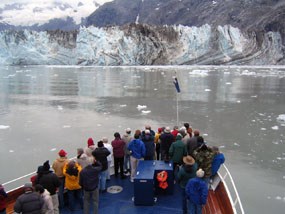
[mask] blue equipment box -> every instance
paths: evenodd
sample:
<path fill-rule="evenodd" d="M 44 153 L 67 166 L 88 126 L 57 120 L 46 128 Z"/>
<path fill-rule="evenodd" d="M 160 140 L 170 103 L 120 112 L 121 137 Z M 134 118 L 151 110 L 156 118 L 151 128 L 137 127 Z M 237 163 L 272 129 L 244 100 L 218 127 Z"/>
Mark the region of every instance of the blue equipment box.
<path fill-rule="evenodd" d="M 166 163 L 163 161 L 155 161 L 147 160 L 148 161 L 141 160 L 143 161 L 139 161 L 135 178 L 134 179 L 134 201 L 135 205 L 153 205 L 155 200 L 155 194 L 159 194 L 160 192 L 170 194 L 174 193 L 173 192 L 173 167 L 172 162 L 168 163 Z M 168 186 L 167 188 L 162 190 L 159 186 L 159 183 L 156 178 L 157 174 L 158 173 L 162 171 L 166 171 L 168 175 L 167 180 Z"/>

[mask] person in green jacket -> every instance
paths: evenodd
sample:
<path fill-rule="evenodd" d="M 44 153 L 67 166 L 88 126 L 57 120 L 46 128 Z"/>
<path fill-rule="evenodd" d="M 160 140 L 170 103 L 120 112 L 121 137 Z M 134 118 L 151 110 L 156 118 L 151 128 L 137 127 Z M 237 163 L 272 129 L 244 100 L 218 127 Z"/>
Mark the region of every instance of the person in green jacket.
<path fill-rule="evenodd" d="M 173 143 L 171 145 L 169 149 L 169 153 L 170 159 L 171 160 L 173 161 L 173 165 L 174 175 L 177 175 L 178 167 L 182 165 L 183 163 L 183 157 L 187 155 L 187 150 L 185 145 L 182 141 L 182 136 L 181 134 L 177 134 L 176 139 L 177 140 Z"/>
<path fill-rule="evenodd" d="M 187 212 L 187 198 L 185 190 L 186 185 L 189 179 L 197 177 L 196 176 L 196 172 L 198 167 L 197 164 L 192 156 L 188 155 L 183 158 L 183 163 L 184 163 L 180 168 L 177 176 L 177 180 L 179 184 L 182 189 L 182 205 L 183 213 L 186 214 Z"/>

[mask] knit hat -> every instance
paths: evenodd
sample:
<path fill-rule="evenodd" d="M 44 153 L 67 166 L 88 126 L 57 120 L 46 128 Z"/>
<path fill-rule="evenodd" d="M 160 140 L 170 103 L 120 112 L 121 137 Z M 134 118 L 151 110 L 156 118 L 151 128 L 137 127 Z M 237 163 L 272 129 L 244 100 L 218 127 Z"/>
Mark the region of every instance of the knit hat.
<path fill-rule="evenodd" d="M 64 157 L 68 154 L 62 149 L 61 149 L 58 154 L 60 155 L 58 156 Z"/>
<path fill-rule="evenodd" d="M 205 173 L 204 172 L 201 168 L 197 170 L 196 175 L 197 177 L 202 178 L 203 178 Z"/>
<path fill-rule="evenodd" d="M 161 133 L 163 129 L 162 128 L 158 128 L 158 133 Z"/>
<path fill-rule="evenodd" d="M 188 155 L 188 156 L 183 157 L 183 162 L 187 165 L 193 165 L 195 162 L 194 158 L 192 156 Z"/>
<path fill-rule="evenodd" d="M 103 143 L 108 143 L 108 138 L 107 137 L 103 137 L 102 139 Z"/>
<path fill-rule="evenodd" d="M 49 161 L 48 159 L 45 163 L 44 161 L 43 167 L 43 171 L 49 171 L 50 170 L 50 166 Z"/>
<path fill-rule="evenodd" d="M 24 184 L 24 189 L 26 190 L 31 189 L 32 190 L 33 189 L 32 184 L 32 182 L 29 182 Z"/>
<path fill-rule="evenodd" d="M 103 141 L 98 141 L 97 144 L 98 147 L 103 147 Z"/>
<path fill-rule="evenodd" d="M 125 131 L 127 132 L 125 133 L 130 133 L 131 132 L 131 128 L 127 128 Z"/>
<path fill-rule="evenodd" d="M 43 166 L 38 166 L 37 172 L 35 173 L 39 173 L 43 172 Z"/>
<path fill-rule="evenodd" d="M 164 130 L 165 133 L 170 133 L 171 129 L 170 131 L 170 127 L 166 127 Z"/>
<path fill-rule="evenodd" d="M 150 130 L 146 129 L 148 130 L 145 130 L 145 134 L 150 134 Z"/>
<path fill-rule="evenodd" d="M 183 137 L 182 136 L 179 132 L 176 137 L 176 140 L 182 140 Z"/>
<path fill-rule="evenodd" d="M 89 138 L 87 142 L 88 146 L 89 147 L 94 145 L 94 142 L 92 138 Z"/>

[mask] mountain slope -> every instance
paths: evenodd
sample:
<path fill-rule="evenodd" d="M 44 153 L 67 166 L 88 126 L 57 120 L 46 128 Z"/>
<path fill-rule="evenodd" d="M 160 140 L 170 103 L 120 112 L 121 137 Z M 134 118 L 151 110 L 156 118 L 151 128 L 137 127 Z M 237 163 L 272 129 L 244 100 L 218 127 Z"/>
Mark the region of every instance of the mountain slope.
<path fill-rule="evenodd" d="M 285 25 L 284 19 L 285 17 L 285 1 L 281 0 L 217 0 L 213 1 L 209 0 L 181 0 L 177 1 L 169 0 L 116 0 L 102 6 L 93 13 L 87 18 L 87 25 L 94 25 L 100 27 L 110 25 L 121 25 L 134 22 L 138 19 L 138 22 L 147 24 L 162 25 L 166 24 L 170 25 L 181 24 L 187 26 L 201 26 L 205 24 L 209 24 L 213 26 L 230 24 L 243 30 L 277 30 L 284 29 Z"/>

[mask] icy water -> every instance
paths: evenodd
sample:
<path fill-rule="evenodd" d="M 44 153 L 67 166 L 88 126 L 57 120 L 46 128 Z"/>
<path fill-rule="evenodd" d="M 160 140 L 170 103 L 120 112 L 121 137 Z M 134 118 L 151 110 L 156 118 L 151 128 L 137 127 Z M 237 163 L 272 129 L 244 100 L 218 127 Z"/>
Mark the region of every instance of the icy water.
<path fill-rule="evenodd" d="M 106 136 L 112 139 L 115 131 L 123 133 L 125 128 L 142 129 L 145 124 L 150 124 L 154 130 L 162 126 L 168 126 L 173 127 L 178 122 L 180 127 L 184 122 L 190 122 L 193 128 L 200 130 L 208 144 L 219 146 L 226 157 L 226 163 L 234 178 L 244 206 L 245 212 L 251 214 L 284 213 L 285 203 L 285 100 L 285 67 L 125 67 L 51 67 L 35 66 L 31 67 L 0 67 L 0 165 L 1 171 L 0 184 L 33 171 L 46 160 L 53 161 L 57 156 L 57 152 L 62 148 L 67 151 L 69 157 L 75 157 L 77 148 L 86 146 L 87 138 L 92 137 L 97 142 L 101 137 Z M 182 92 L 177 95 L 172 81 L 176 71 Z"/>

